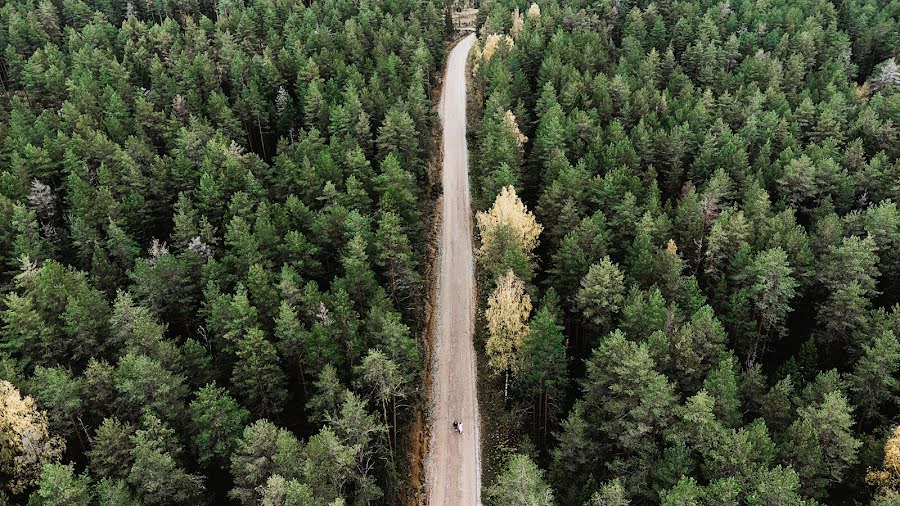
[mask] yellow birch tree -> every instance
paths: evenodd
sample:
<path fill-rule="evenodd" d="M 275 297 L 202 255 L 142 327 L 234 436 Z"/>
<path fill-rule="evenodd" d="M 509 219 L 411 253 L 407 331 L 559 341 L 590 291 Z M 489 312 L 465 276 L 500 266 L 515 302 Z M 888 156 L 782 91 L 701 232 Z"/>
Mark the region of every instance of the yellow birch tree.
<path fill-rule="evenodd" d="M 18 389 L 7 380 L 0 380 L 0 483 L 5 482 L 4 489 L 13 494 L 19 494 L 35 484 L 40 476 L 43 465 L 47 463 L 58 462 L 65 447 L 64 441 L 58 436 L 49 434 L 47 413 L 39 411 L 33 399 L 29 396 L 22 397 Z"/>
<path fill-rule="evenodd" d="M 520 12 L 517 6 L 512 14 L 512 23 L 510 31 L 510 35 L 514 40 L 518 34 L 522 29 L 524 25 L 524 19 Z"/>
<path fill-rule="evenodd" d="M 507 50 L 513 48 L 514 42 L 512 38 L 504 34 L 489 34 L 485 40 L 484 47 L 481 53 L 482 62 L 486 63 L 490 61 L 495 53 L 501 48 L 501 44 L 503 44 Z"/>
<path fill-rule="evenodd" d="M 879 470 L 872 470 L 867 473 L 866 478 L 866 482 L 872 486 L 877 487 L 880 495 L 895 495 L 900 487 L 900 425 L 894 429 L 893 435 L 888 440 L 885 445 L 884 451 L 883 468 Z"/>
<path fill-rule="evenodd" d="M 505 374 L 504 397 L 508 395 L 509 375 L 517 373 L 521 364 L 520 355 L 526 337 L 529 331 L 528 320 L 532 307 L 530 296 L 525 292 L 524 283 L 516 277 L 511 269 L 497 279 L 497 285 L 488 300 L 486 317 L 489 334 L 486 344 L 486 350 L 489 360 L 489 364 L 496 372 Z"/>
<path fill-rule="evenodd" d="M 505 238 L 510 238 L 526 257 L 530 257 L 538 244 L 538 238 L 543 229 L 532 214 L 518 197 L 513 186 L 507 186 L 502 188 L 493 205 L 487 212 L 481 211 L 476 214 L 476 220 L 481 240 L 481 245 L 477 251 L 478 259 L 489 268 L 498 262 L 505 252 Z"/>
<path fill-rule="evenodd" d="M 518 146 L 521 148 L 528 139 L 528 137 L 524 135 L 518 127 L 517 120 L 514 114 L 511 110 L 507 110 L 505 113 L 503 122 L 504 128 L 510 135 L 514 137 Z"/>

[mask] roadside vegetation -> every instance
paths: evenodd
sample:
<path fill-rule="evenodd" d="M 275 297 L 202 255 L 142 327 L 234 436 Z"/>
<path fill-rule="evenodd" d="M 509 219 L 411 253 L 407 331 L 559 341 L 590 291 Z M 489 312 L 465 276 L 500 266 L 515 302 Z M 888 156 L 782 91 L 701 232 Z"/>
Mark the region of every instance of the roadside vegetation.
<path fill-rule="evenodd" d="M 417 340 L 423 325 L 425 243 L 433 202 L 427 163 L 436 149 L 432 136 L 437 118 L 429 92 L 439 79 L 450 25 L 441 1 L 227 1 L 13 0 L 0 8 L 0 317 L 0 503 L 59 504 L 194 504 L 293 505 L 397 503 L 408 493 L 405 431 L 412 409 L 425 398 L 419 387 L 423 365 Z"/>
<path fill-rule="evenodd" d="M 900 353 L 900 131 L 900 74 L 896 60 L 900 39 L 896 2 L 874 0 L 765 2 L 755 1 L 522 2 L 495 0 L 481 2 L 477 43 L 471 54 L 472 87 L 469 108 L 472 155 L 471 180 L 478 224 L 479 342 L 492 391 L 484 394 L 487 504 L 700 505 L 896 504 L 899 499 L 896 463 Z"/>

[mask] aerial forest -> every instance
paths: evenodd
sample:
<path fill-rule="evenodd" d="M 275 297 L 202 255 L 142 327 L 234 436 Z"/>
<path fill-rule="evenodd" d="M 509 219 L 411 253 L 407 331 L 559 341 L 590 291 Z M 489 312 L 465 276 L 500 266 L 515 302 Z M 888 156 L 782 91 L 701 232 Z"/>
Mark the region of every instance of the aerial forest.
<path fill-rule="evenodd" d="M 441 1 L 224 1 L 14 0 L 0 6 L 0 371 L 0 503 L 47 505 L 225 504 L 321 505 L 397 503 L 407 490 L 406 428 L 420 399 L 422 306 L 430 201 L 436 119 L 432 90 L 439 78 L 450 27 Z"/>
<path fill-rule="evenodd" d="M 441 164 L 440 92 L 447 53 L 463 35 L 454 28 L 455 1 L 433 0 L 8 0 L 0 4 L 0 503 L 36 506 L 138 505 L 347 506 L 423 504 L 423 441 L 429 421 L 429 351 Z M 480 494 L 486 506 L 727 506 L 900 505 L 900 2 L 883 0 L 480 0 L 465 78 L 477 311 L 474 322 L 481 437 Z"/>
<path fill-rule="evenodd" d="M 469 118 L 480 300 L 479 347 L 484 353 L 483 417 L 498 419 L 486 437 L 487 504 L 699 505 L 900 504 L 900 432 L 896 432 L 900 365 L 900 92 L 898 3 L 878 0 L 570 1 L 522 2 L 495 0 L 482 3 L 478 44 L 470 56 Z"/>
<path fill-rule="evenodd" d="M 540 1 L 485 0 L 479 12 L 479 39 L 470 57 L 469 135 L 475 216 L 480 315 L 476 345 L 483 353 L 482 415 L 486 420 L 485 502 L 492 505 L 723 505 L 900 504 L 900 445 L 898 393 L 900 366 L 900 92 L 898 3 L 879 0 L 768 0 Z"/>

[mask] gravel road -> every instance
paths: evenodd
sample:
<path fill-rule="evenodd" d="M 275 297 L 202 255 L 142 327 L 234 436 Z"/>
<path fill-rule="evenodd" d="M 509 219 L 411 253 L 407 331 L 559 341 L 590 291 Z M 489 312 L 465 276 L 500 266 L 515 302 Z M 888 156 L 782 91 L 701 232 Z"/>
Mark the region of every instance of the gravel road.
<path fill-rule="evenodd" d="M 466 506 L 480 504 L 480 469 L 479 420 L 476 387 L 476 361 L 472 338 L 474 319 L 474 267 L 472 243 L 472 226 L 468 174 L 468 157 L 465 133 L 466 111 L 466 60 L 475 37 L 470 35 L 459 42 L 451 52 L 447 67 L 440 107 L 443 132 L 443 194 L 442 225 L 438 258 L 439 266 L 432 377 L 432 422 L 428 464 L 428 496 L 430 505 Z M 452 428 L 452 420 L 463 421 L 463 434 L 456 434 Z"/>

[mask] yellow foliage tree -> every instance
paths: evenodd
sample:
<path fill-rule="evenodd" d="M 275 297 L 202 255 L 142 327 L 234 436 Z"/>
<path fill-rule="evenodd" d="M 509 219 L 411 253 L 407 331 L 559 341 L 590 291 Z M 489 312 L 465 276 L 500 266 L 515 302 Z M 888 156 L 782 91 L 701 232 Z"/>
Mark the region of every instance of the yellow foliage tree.
<path fill-rule="evenodd" d="M 477 225 L 481 239 L 481 245 L 477 252 L 478 258 L 488 266 L 492 265 L 502 257 L 504 249 L 503 239 L 509 236 L 521 250 L 526 257 L 530 257 L 533 251 L 538 244 L 538 238 L 543 228 L 518 197 L 513 186 L 506 186 L 501 191 L 490 210 L 476 213 Z"/>
<path fill-rule="evenodd" d="M 29 396 L 22 397 L 14 385 L 5 380 L 0 380 L 0 483 L 5 483 L 4 488 L 12 494 L 19 494 L 37 482 L 44 464 L 58 462 L 65 447 L 64 441 L 58 436 L 49 434 L 46 413 L 38 410 L 33 399 Z"/>
<path fill-rule="evenodd" d="M 505 114 L 503 123 L 505 129 L 515 137 L 517 145 L 521 148 L 528 139 L 528 137 L 524 135 L 518 127 L 517 120 L 514 114 L 511 110 L 507 110 Z"/>
<path fill-rule="evenodd" d="M 529 330 L 528 319 L 532 309 L 530 296 L 525 292 L 524 283 L 516 277 L 511 269 L 497 279 L 497 285 L 488 300 L 486 317 L 489 334 L 486 344 L 486 350 L 489 360 L 489 364 L 496 372 L 505 374 L 504 396 L 508 393 L 509 374 L 518 372 L 520 365 L 520 353 Z"/>
<path fill-rule="evenodd" d="M 535 21 L 539 21 L 541 15 L 539 6 L 535 3 L 532 3 L 529 8 L 527 12 L 527 16 L 529 20 Z"/>
<path fill-rule="evenodd" d="M 511 49 L 513 47 L 514 43 L 512 38 L 504 34 L 491 34 L 486 37 L 483 49 L 481 53 L 481 58 L 485 63 L 489 62 L 498 49 L 500 49 L 502 43 L 505 45 L 507 49 Z"/>
<path fill-rule="evenodd" d="M 479 63 L 482 58 L 481 44 L 477 38 L 470 50 L 469 56 L 471 63 L 471 74 L 473 78 L 478 75 Z"/>
<path fill-rule="evenodd" d="M 677 255 L 678 249 L 677 245 L 676 244 L 673 239 L 669 239 L 666 246 L 667 251 L 672 255 Z"/>
<path fill-rule="evenodd" d="M 514 40 L 518 34 L 522 29 L 524 25 L 524 19 L 520 12 L 517 6 L 512 14 L 512 23 L 510 31 L 510 35 Z"/>
<path fill-rule="evenodd" d="M 888 440 L 885 445 L 884 452 L 883 468 L 879 470 L 872 470 L 867 473 L 866 478 L 867 483 L 878 488 L 880 494 L 885 494 L 891 492 L 897 492 L 900 487 L 900 425 L 894 429 L 893 435 Z"/>

